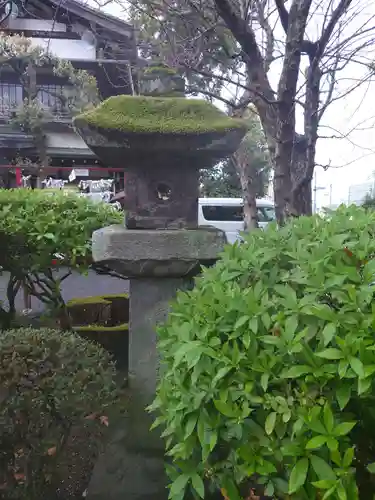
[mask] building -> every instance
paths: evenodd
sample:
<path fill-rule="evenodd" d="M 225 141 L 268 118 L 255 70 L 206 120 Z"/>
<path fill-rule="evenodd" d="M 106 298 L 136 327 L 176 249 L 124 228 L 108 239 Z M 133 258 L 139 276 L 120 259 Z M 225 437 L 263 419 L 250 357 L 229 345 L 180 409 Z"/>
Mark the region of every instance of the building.
<path fill-rule="evenodd" d="M 374 197 L 375 193 L 375 178 L 371 178 L 366 181 L 360 184 L 350 185 L 348 192 L 348 204 L 354 204 L 361 205 L 365 200 L 369 196 Z"/>
<path fill-rule="evenodd" d="M 9 35 L 21 34 L 31 39 L 33 44 L 44 47 L 53 55 L 59 58 L 71 61 L 75 68 L 88 70 L 97 80 L 100 96 L 104 99 L 112 95 L 134 93 L 135 77 L 134 69 L 137 65 L 137 52 L 135 32 L 132 26 L 121 20 L 89 7 L 77 0 L 13 0 L 12 14 L 1 27 L 1 33 Z M 87 147 L 83 141 L 74 131 L 71 124 L 71 115 L 59 105 L 53 95 L 53 91 L 61 91 L 66 83 L 53 74 L 53 68 L 36 68 L 36 84 L 39 89 L 38 98 L 43 105 L 51 111 L 51 119 L 45 126 L 47 153 L 51 160 L 46 173 L 59 178 L 67 179 L 73 168 L 78 178 L 100 178 L 111 176 L 121 183 L 122 172 L 103 165 Z M 15 157 L 27 157 L 33 159 L 36 153 L 33 137 L 9 125 L 9 120 L 14 110 L 21 105 L 24 97 L 24 89 L 20 83 L 19 78 L 9 66 L 0 64 L 0 172 L 7 187 L 13 186 L 20 170 L 14 168 Z"/>

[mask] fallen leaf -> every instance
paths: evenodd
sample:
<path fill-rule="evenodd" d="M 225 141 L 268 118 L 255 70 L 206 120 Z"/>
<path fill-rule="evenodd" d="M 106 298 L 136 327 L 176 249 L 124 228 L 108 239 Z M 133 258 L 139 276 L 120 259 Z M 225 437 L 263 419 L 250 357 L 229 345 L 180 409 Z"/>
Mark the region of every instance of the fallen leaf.
<path fill-rule="evenodd" d="M 109 420 L 107 416 L 100 416 L 100 420 L 101 424 L 105 425 L 107 428 L 109 425 Z"/>
<path fill-rule="evenodd" d="M 226 490 L 222 488 L 221 491 L 220 489 L 222 495 L 224 499 L 225 500 L 230 500 L 228 496 L 227 497 L 227 492 Z"/>
<path fill-rule="evenodd" d="M 91 414 L 85 417 L 85 420 L 94 420 L 96 419 L 98 415 L 97 413 L 92 413 L 94 414 Z"/>
<path fill-rule="evenodd" d="M 26 477 L 25 474 L 21 473 L 15 473 L 14 475 L 14 479 L 17 481 L 21 482 L 25 481 Z"/>
<path fill-rule="evenodd" d="M 48 456 L 53 456 L 55 455 L 57 450 L 56 446 L 49 448 L 47 451 Z"/>
<path fill-rule="evenodd" d="M 253 489 L 251 489 L 250 492 L 250 494 L 248 498 L 246 499 L 249 500 L 260 500 L 260 496 L 259 496 L 255 494 L 255 490 Z"/>

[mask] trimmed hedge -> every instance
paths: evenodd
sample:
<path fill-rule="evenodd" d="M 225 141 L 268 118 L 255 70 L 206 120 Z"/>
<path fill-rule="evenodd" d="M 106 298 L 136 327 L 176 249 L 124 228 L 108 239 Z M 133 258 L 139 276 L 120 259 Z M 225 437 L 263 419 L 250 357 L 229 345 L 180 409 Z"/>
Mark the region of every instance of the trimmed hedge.
<path fill-rule="evenodd" d="M 110 409 L 117 403 L 116 374 L 114 366 L 105 350 L 73 333 L 63 333 L 57 330 L 21 328 L 0 332 L 0 472 L 1 498 L 22 500 L 65 499 L 74 491 L 77 497 L 82 495 L 88 483 L 90 474 L 97 454 L 102 432 L 106 429 Z"/>
<path fill-rule="evenodd" d="M 166 325 L 158 329 L 159 347 L 164 369 L 153 408 L 163 429 L 171 465 L 168 469 L 171 479 L 170 500 L 183 500 L 185 490 L 193 490 L 196 498 L 205 498 L 210 488 L 224 491 L 223 497 L 234 500 L 252 497 L 251 489 L 257 487 L 256 495 L 292 500 L 371 500 L 375 494 L 375 334 L 375 212 L 356 207 L 342 208 L 323 217 L 298 218 L 279 229 L 274 226 L 248 234 L 243 244 L 228 246 L 217 265 L 204 271 L 191 292 L 179 293 Z"/>

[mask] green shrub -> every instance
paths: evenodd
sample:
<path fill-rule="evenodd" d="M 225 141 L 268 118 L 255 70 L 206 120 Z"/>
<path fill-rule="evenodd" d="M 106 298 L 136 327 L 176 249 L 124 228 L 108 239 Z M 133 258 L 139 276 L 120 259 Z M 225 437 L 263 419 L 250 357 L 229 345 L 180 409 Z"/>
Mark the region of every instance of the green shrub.
<path fill-rule="evenodd" d="M 106 429 L 99 422 L 107 424 L 108 412 L 116 399 L 115 370 L 108 354 L 99 347 L 74 334 L 45 329 L 39 330 L 19 329 L 0 332 L 0 472 L 1 498 L 33 500 L 56 498 L 56 490 L 61 486 L 60 482 L 69 481 L 69 477 L 62 478 L 63 462 L 68 465 L 74 460 L 74 453 L 84 456 L 88 446 L 98 442 L 100 435 L 99 429 Z M 77 430 L 83 430 L 87 438 L 81 449 L 72 449 L 72 433 L 77 437 Z"/>
<path fill-rule="evenodd" d="M 375 362 L 374 312 L 375 240 L 375 213 L 355 207 L 341 208 L 326 217 L 301 218 L 278 230 L 274 227 L 249 233 L 244 244 L 229 246 L 216 266 L 205 271 L 192 292 L 180 293 L 166 325 L 159 330 L 159 348 L 166 367 L 152 409 L 158 413 L 157 423 L 164 428 L 168 453 L 174 464 L 168 468 L 172 481 L 170 499 L 182 499 L 186 487 L 203 499 L 206 487 L 223 488 L 223 495 L 233 500 L 248 496 L 250 487 L 260 484 L 261 491 L 273 498 L 304 499 L 371 499 L 375 493 L 374 472 L 375 429 L 374 386 Z"/>
<path fill-rule="evenodd" d="M 121 222 L 123 216 L 107 204 L 94 202 L 87 198 L 78 196 L 72 193 L 67 194 L 63 192 L 50 194 L 45 190 L 14 189 L 16 190 L 0 190 L 0 245 L 1 249 L 0 268 L 10 273 L 8 301 L 12 305 L 20 280 L 26 282 L 30 292 L 52 308 L 64 313 L 64 302 L 61 295 L 60 287 L 61 281 L 69 275 L 72 269 L 86 271 L 91 261 L 91 238 L 93 231 L 107 225 Z M 67 272 L 58 276 L 53 271 L 62 265 Z M 60 254 L 64 257 L 61 261 L 56 258 L 56 254 Z"/>

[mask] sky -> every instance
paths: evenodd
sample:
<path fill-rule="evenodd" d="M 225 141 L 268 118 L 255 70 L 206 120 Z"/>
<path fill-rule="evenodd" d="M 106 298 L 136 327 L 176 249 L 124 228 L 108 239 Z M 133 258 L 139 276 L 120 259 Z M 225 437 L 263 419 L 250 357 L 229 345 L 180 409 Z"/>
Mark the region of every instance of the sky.
<path fill-rule="evenodd" d="M 349 185 L 364 183 L 370 179 L 375 171 L 375 107 L 374 103 L 375 89 L 375 78 L 374 81 L 363 85 L 353 92 L 330 105 L 325 114 L 319 133 L 323 138 L 319 139 L 317 147 L 316 163 L 320 165 L 329 166 L 329 169 L 316 166 L 314 184 L 319 188 L 316 192 L 317 206 L 325 206 L 332 203 L 348 202 Z M 361 14 L 352 19 L 349 26 L 345 28 L 345 37 L 359 29 L 375 15 L 375 0 L 356 0 L 352 3 L 360 3 L 364 8 Z M 343 93 L 354 80 L 359 78 L 364 71 L 363 67 L 349 64 L 345 70 L 340 73 L 340 81 L 338 85 L 338 92 Z M 110 3 L 104 8 L 108 13 L 123 17 L 122 9 L 115 3 Z M 271 70 L 269 75 L 271 82 L 277 82 L 281 66 L 276 64 Z M 310 24 L 309 31 L 310 39 L 314 39 L 319 29 L 318 21 L 315 26 Z M 373 50 L 368 50 L 368 57 L 375 59 L 375 45 Z M 319 19 L 318 11 L 315 17 Z M 297 122 L 302 116 L 297 117 Z"/>

